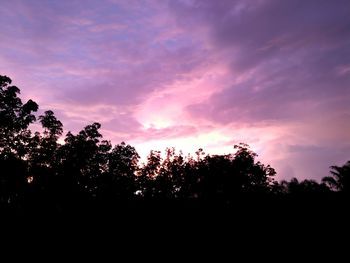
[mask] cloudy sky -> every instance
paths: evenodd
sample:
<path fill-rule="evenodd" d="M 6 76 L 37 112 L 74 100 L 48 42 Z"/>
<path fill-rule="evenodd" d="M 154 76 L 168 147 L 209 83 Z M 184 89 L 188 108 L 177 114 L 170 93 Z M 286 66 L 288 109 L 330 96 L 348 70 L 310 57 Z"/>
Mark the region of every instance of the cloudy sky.
<path fill-rule="evenodd" d="M 22 98 L 35 100 L 40 106 L 41 112 L 51 108 L 64 124 L 66 130 L 76 132 L 94 121 L 101 122 L 104 137 L 115 143 L 125 141 L 135 146 L 141 155 L 146 155 L 150 149 L 164 149 L 167 145 L 190 152 L 201 147 L 211 154 L 233 152 L 233 144 L 246 141 L 259 155 L 260 160 L 275 167 L 281 180 L 293 177 L 318 179 L 328 174 L 330 164 L 340 165 L 350 159 L 350 0 L 139 0 L 80 0 L 34 1 L 0 0 L 0 74 L 9 76 L 22 91 Z"/>

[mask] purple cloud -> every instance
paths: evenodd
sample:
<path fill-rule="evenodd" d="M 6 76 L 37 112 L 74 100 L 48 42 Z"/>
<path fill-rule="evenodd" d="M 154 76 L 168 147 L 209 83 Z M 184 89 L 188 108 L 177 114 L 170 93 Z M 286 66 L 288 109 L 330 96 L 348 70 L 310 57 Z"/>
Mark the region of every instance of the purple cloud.
<path fill-rule="evenodd" d="M 213 153 L 226 153 L 232 150 L 232 144 L 241 141 L 249 142 L 264 161 L 269 162 L 279 170 L 281 179 L 293 176 L 318 178 L 327 175 L 328 166 L 345 162 L 350 155 L 349 135 L 350 89 L 350 6 L 347 0 L 299 0 L 291 1 L 263 0 L 249 1 L 237 0 L 121 1 L 117 0 L 93 1 L 14 1 L 3 1 L 0 10 L 0 74 L 9 75 L 22 90 L 23 97 L 36 99 L 42 110 L 53 109 L 64 123 L 66 130 L 78 131 L 86 125 L 94 121 L 102 122 L 103 133 L 115 143 L 125 140 L 136 145 L 143 152 L 166 145 L 193 151 L 200 147 L 208 148 Z"/>

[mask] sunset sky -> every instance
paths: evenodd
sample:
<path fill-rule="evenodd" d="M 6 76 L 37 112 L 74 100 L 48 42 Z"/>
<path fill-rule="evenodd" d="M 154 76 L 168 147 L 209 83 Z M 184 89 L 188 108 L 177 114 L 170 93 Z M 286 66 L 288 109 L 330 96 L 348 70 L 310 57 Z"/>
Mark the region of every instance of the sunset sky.
<path fill-rule="evenodd" d="M 164 150 L 168 145 L 191 153 L 201 147 L 210 154 L 233 152 L 233 144 L 246 141 L 258 154 L 261 161 L 275 167 L 281 180 L 293 177 L 319 179 L 328 174 L 330 165 L 341 165 L 350 159 L 350 0 L 170 0 L 80 0 L 34 1 L 0 0 L 0 74 L 9 76 L 21 90 L 23 99 L 33 99 L 40 105 L 40 113 L 51 108 L 64 124 L 65 131 L 77 132 L 92 122 L 101 122 L 103 135 L 115 144 L 124 141 L 134 146 L 143 157 L 152 149 Z"/>

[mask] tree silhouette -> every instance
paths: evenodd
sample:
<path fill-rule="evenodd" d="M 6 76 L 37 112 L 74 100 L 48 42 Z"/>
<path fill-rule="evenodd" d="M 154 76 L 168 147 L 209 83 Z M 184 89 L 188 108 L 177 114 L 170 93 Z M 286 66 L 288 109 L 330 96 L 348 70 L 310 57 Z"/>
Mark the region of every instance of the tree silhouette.
<path fill-rule="evenodd" d="M 116 145 L 108 155 L 107 171 L 100 176 L 98 186 L 99 184 L 98 194 L 99 192 L 99 197 L 103 199 L 122 200 L 124 201 L 133 199 L 136 191 L 136 173 L 138 169 L 138 164 L 139 156 L 134 147 L 133 147 L 122 142 L 121 144 Z"/>
<path fill-rule="evenodd" d="M 99 182 L 98 179 L 101 175 L 107 172 L 108 153 L 111 148 L 110 142 L 103 140 L 101 141 L 102 136 L 99 132 L 101 125 L 98 123 L 93 123 L 92 125 L 88 125 L 76 135 L 74 135 L 70 132 L 67 133 L 65 140 L 65 144 L 60 147 L 58 152 L 60 164 L 58 168 L 59 179 L 62 188 L 62 192 L 65 196 L 67 202 L 75 201 L 90 200 L 96 197 Z"/>
<path fill-rule="evenodd" d="M 330 174 L 331 172 L 332 176 L 328 176 L 323 178 L 322 181 L 332 189 L 336 191 L 338 191 L 349 194 L 350 184 L 350 161 L 347 162 L 347 163 L 342 166 L 333 166 L 329 167 L 331 168 Z"/>
<path fill-rule="evenodd" d="M 26 156 L 28 153 L 28 146 L 31 139 L 31 132 L 27 127 L 36 120 L 36 119 L 33 113 L 38 110 L 38 106 L 34 101 L 30 100 L 23 104 L 22 100 L 17 96 L 20 94 L 20 90 L 15 86 L 11 86 L 12 81 L 9 77 L 0 75 L 0 164 L 1 168 L 0 183 L 0 202 L 5 203 L 11 203 L 22 196 L 26 190 L 27 186 L 28 174 L 27 162 L 25 160 Z"/>
<path fill-rule="evenodd" d="M 324 183 L 320 184 L 314 180 L 310 180 L 306 179 L 302 181 L 300 181 L 296 178 L 292 178 L 289 182 L 285 181 L 282 181 L 280 185 L 284 188 L 283 191 L 284 194 L 288 194 L 296 196 L 307 195 L 321 195 L 329 192 L 329 189 Z"/>
<path fill-rule="evenodd" d="M 29 124 L 33 123 L 36 119 L 32 112 L 38 111 L 38 105 L 34 101 L 30 100 L 23 104 L 21 99 L 17 96 L 21 91 L 15 86 L 11 86 L 12 80 L 5 76 L 0 76 L 0 109 L 1 107 L 0 116 L 0 150 L 2 155 L 15 155 L 20 158 L 24 157 L 26 153 L 25 145 L 30 135 L 30 131 L 27 129 Z"/>
<path fill-rule="evenodd" d="M 160 169 L 162 160 L 160 151 L 154 151 L 152 150 L 148 156 L 147 158 L 147 162 L 140 170 L 137 180 L 137 191 L 138 195 L 145 197 L 143 198 L 149 198 L 147 199 L 154 197 L 157 193 L 158 189 L 156 189 L 156 186 L 155 181 Z"/>
<path fill-rule="evenodd" d="M 35 194 L 35 198 L 45 201 L 49 205 L 53 205 L 52 203 L 56 197 L 57 193 L 56 185 L 57 175 L 57 170 L 59 163 L 57 153 L 60 146 L 57 141 L 63 132 L 63 124 L 55 117 L 53 112 L 51 110 L 45 111 L 44 115 L 38 116 L 43 129 L 43 136 L 38 132 L 35 133 L 30 142 L 30 150 L 28 155 L 29 173 L 31 179 L 30 186 L 32 190 Z"/>
<path fill-rule="evenodd" d="M 222 204 L 231 208 L 253 197 L 251 204 L 263 204 L 259 201 L 270 200 L 291 200 L 299 205 L 308 200 L 322 202 L 331 196 L 339 200 L 345 196 L 336 192 L 349 193 L 350 161 L 342 166 L 331 166 L 331 175 L 322 179 L 322 183 L 307 179 L 300 181 L 296 178 L 279 182 L 275 180 L 276 171 L 269 165 L 256 161 L 257 154 L 251 150 L 247 144 L 242 143 L 234 146 L 235 153 L 220 155 L 207 155 L 201 147 L 193 156 L 189 155 L 184 157 L 181 151 L 177 153 L 174 148 L 166 148 L 164 158 L 160 151 L 151 151 L 145 164 L 139 165 L 140 157 L 134 147 L 123 142 L 113 147 L 109 141 L 105 140 L 100 132 L 101 125 L 95 122 L 87 126 L 77 134 L 69 132 L 64 136 L 64 143 L 58 143 L 63 134 L 63 125 L 56 117 L 53 111 L 47 110 L 38 119 L 42 128 L 41 132 L 31 132 L 28 126 L 36 121 L 34 113 L 39 106 L 31 100 L 25 103 L 18 97 L 20 90 L 15 86 L 11 86 L 11 79 L 5 76 L 0 76 L 0 208 L 12 208 L 16 211 L 50 211 L 62 213 L 84 208 L 91 209 L 96 205 L 113 210 L 125 204 L 158 204 L 164 202 L 171 208 L 171 204 Z"/>
<path fill-rule="evenodd" d="M 262 193 L 271 191 L 270 188 L 273 183 L 276 172 L 270 165 L 265 166 L 260 162 L 255 163 L 256 153 L 250 150 L 247 144 L 242 143 L 233 147 L 238 150 L 233 157 L 233 163 L 235 171 L 238 177 L 238 181 L 241 185 L 241 190 L 248 192 Z"/>
<path fill-rule="evenodd" d="M 174 147 L 165 149 L 166 155 L 164 159 L 160 169 L 159 176 L 161 176 L 163 181 L 161 185 L 163 185 L 163 190 L 160 191 L 168 197 L 179 198 L 183 198 L 182 190 L 184 183 L 184 179 L 186 175 L 185 170 L 185 160 L 183 156 L 181 151 L 177 154 Z"/>

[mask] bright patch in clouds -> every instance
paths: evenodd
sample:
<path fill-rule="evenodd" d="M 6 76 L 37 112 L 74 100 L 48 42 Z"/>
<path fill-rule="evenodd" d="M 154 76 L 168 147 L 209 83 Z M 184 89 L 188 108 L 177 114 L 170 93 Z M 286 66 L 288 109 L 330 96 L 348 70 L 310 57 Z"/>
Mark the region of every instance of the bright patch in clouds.
<path fill-rule="evenodd" d="M 210 98 L 211 95 L 225 88 L 225 83 L 223 79 L 227 79 L 227 69 L 218 66 L 217 67 L 207 68 L 205 72 L 196 72 L 186 78 L 180 80 L 176 80 L 170 85 L 157 89 L 136 108 L 135 117 L 145 128 L 153 128 L 160 129 L 178 125 L 179 123 L 187 125 L 193 125 L 197 121 L 192 119 L 186 108 L 194 103 L 200 103 Z"/>

